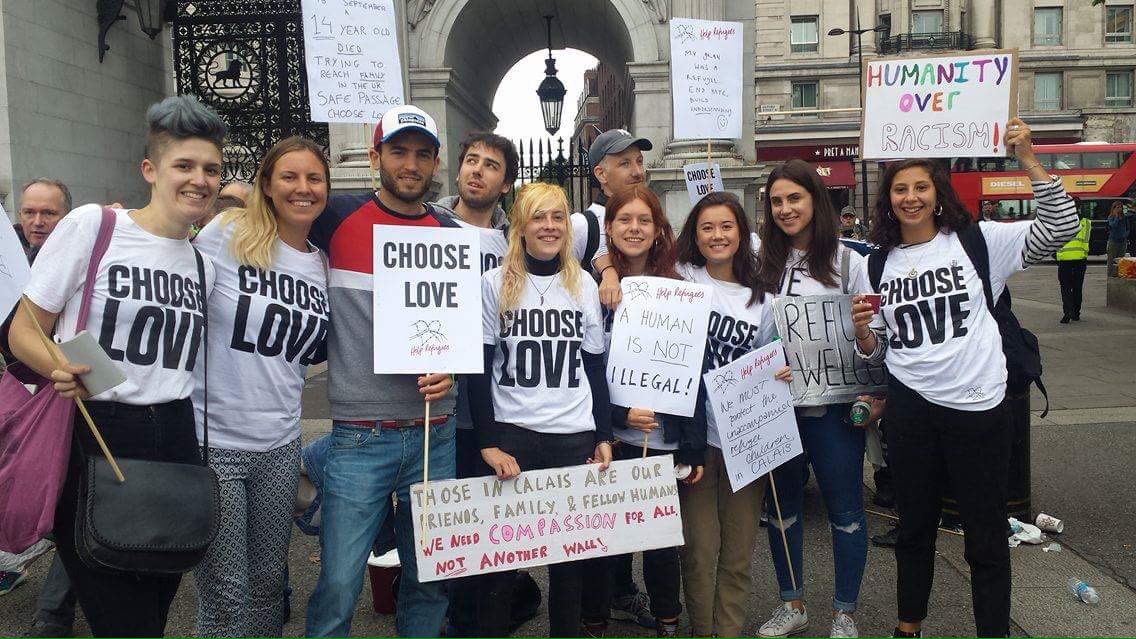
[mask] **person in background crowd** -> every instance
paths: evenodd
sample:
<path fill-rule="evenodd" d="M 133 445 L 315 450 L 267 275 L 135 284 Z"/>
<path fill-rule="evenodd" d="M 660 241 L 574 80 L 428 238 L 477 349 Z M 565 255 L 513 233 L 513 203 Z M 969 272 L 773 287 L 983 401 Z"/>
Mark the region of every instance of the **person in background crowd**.
<path fill-rule="evenodd" d="M 39 177 L 26 182 L 21 189 L 18 207 L 18 223 L 15 227 L 27 254 L 29 262 L 34 262 L 37 253 L 60 221 L 72 209 L 72 197 L 67 187 L 61 180 L 45 177 Z"/>
<path fill-rule="evenodd" d="M 218 198 L 226 198 L 228 202 L 230 198 L 240 203 L 235 206 L 243 207 L 249 200 L 254 188 L 251 184 L 241 181 L 233 181 L 222 188 L 219 194 Z"/>
<path fill-rule="evenodd" d="M 140 210 L 114 210 L 114 234 L 97 270 L 87 327 L 125 374 L 127 381 L 85 403 L 111 451 L 115 456 L 185 464 L 202 463 L 194 428 L 192 401 L 193 373 L 204 327 L 203 306 L 214 278 L 213 266 L 188 243 L 189 227 L 209 210 L 219 188 L 222 146 L 228 129 L 217 115 L 189 96 L 170 97 L 149 108 L 147 152 L 140 171 L 152 189 L 149 203 Z M 87 566 L 76 553 L 76 509 L 85 453 L 97 454 L 98 446 L 78 413 L 73 436 L 76 443 L 56 512 L 54 534 L 58 552 L 93 633 L 97 636 L 163 636 L 169 608 L 181 580 L 181 574 L 161 575 L 96 570 Z M 103 215 L 99 205 L 87 205 L 69 214 L 46 242 L 34 267 L 24 297 L 41 329 L 65 339 L 72 336 L 79 311 L 86 272 Z M 35 371 L 55 381 L 55 388 L 66 397 L 88 397 L 77 377 L 88 369 L 67 363 L 57 368 L 26 313 L 19 313 L 14 320 L 9 341 L 16 356 Z M 155 339 L 178 345 L 167 349 L 156 362 L 126 345 L 130 334 L 156 314 L 183 319 L 153 327 Z M 161 301 L 154 297 L 152 281 L 179 281 L 185 296 Z M 112 289 L 112 270 L 130 270 L 138 275 Z"/>
<path fill-rule="evenodd" d="M 1062 302 L 1063 315 L 1059 323 L 1066 324 L 1071 321 L 1079 321 L 1082 304 L 1083 283 L 1087 267 L 1091 222 L 1088 217 L 1081 217 L 1076 234 L 1056 251 L 1057 272 Z"/>
<path fill-rule="evenodd" d="M 849 423 L 850 401 L 795 410 L 804 452 L 773 471 L 779 491 L 783 531 L 779 530 L 775 513 L 766 511 L 769 545 L 783 603 L 759 629 L 761 637 L 784 637 L 806 629 L 809 619 L 804 604 L 805 585 L 803 564 L 804 488 L 800 480 L 811 463 L 826 506 L 831 531 L 835 574 L 830 637 L 858 637 L 854 618 L 867 557 L 867 523 L 862 500 L 865 429 Z M 800 160 L 791 160 L 773 169 L 766 181 L 758 274 L 765 289 L 778 290 L 781 296 L 838 295 L 870 290 L 862 267 L 866 258 L 839 243 L 835 227 L 835 214 L 821 179 L 810 165 Z M 781 534 L 788 540 L 788 558 Z"/>
<path fill-rule="evenodd" d="M 452 380 L 448 374 L 386 375 L 374 374 L 372 226 L 377 225 L 429 227 L 456 227 L 457 223 L 424 201 L 439 162 L 439 134 L 433 118 L 413 105 L 401 105 L 388 110 L 376 127 L 369 155 L 372 169 L 378 170 L 382 189 L 365 195 L 333 195 L 312 228 L 311 240 L 328 255 L 331 317 L 328 345 L 329 380 L 328 393 L 333 423 L 333 444 L 327 456 L 321 506 L 321 570 L 307 607 L 306 636 L 348 636 L 372 542 L 391 507 L 391 493 L 397 494 L 400 508 L 410 508 L 409 486 L 422 480 L 424 452 L 429 455 L 429 480 L 434 481 L 455 478 Z M 395 517 L 396 535 L 402 569 L 396 623 L 400 637 L 438 636 L 448 605 L 445 583 L 418 581 L 411 517 Z M 424 425 L 424 401 L 431 402 L 432 420 Z M 429 451 L 424 451 L 424 428 L 431 428 Z"/>
<path fill-rule="evenodd" d="M 854 240 L 865 240 L 867 233 L 862 224 L 858 219 L 854 210 L 849 205 L 840 212 L 840 225 L 838 231 L 839 237 Z M 831 205 L 827 208 L 832 209 Z"/>
<path fill-rule="evenodd" d="M 980 206 L 980 219 L 984 221 L 995 221 L 998 217 L 998 212 L 996 204 L 993 200 L 984 200 Z"/>
<path fill-rule="evenodd" d="M 1106 245 L 1107 265 L 1107 277 L 1115 277 L 1117 273 L 1117 260 L 1125 255 L 1131 228 L 1131 221 L 1136 214 L 1133 210 L 1125 206 L 1124 202 L 1116 201 L 1111 206 L 1107 220 L 1108 236 Z"/>
<path fill-rule="evenodd" d="M 678 278 L 675 268 L 676 252 L 673 232 L 657 197 L 645 184 L 637 184 L 621 191 L 608 200 L 605 212 L 605 233 L 615 273 L 621 279 L 628 276 L 646 276 Z M 706 445 L 704 434 L 696 429 L 692 418 L 653 412 L 650 408 L 611 406 L 616 459 L 632 459 L 642 457 L 646 445 L 646 455 L 674 455 L 675 462 L 691 466 L 691 474 L 682 482 L 694 485 L 702 476 Z M 672 547 L 643 551 L 642 556 L 644 577 L 657 637 L 676 637 L 678 632 L 678 617 L 682 609 L 680 598 L 680 570 L 678 548 Z M 632 553 L 588 561 L 586 569 L 586 582 L 591 586 L 584 590 L 583 617 L 584 631 L 587 636 L 600 637 L 606 631 L 611 608 L 612 570 L 631 573 Z M 611 311 L 605 313 L 606 342 L 610 343 Z"/>
<path fill-rule="evenodd" d="M 950 487 L 958 501 L 963 519 L 977 637 L 1005 637 L 1009 631 L 1011 575 L 1007 537 L 1006 486 L 1013 428 L 1005 399 L 1007 372 L 999 328 L 986 299 L 983 283 L 962 243 L 961 234 L 987 244 L 992 300 L 1000 297 L 1009 276 L 1047 258 L 1078 231 L 1076 207 L 1058 179 L 1052 178 L 1033 153 L 1029 128 L 1016 117 L 1008 123 L 1004 140 L 1032 181 L 1036 211 L 1035 220 L 1012 223 L 979 222 L 975 238 L 971 214 L 962 206 L 947 174 L 935 160 L 922 159 L 891 162 L 882 175 L 871 235 L 880 252 L 868 261 L 868 280 L 882 297 L 879 315 L 860 295 L 853 298 L 856 347 L 861 356 L 886 363 L 890 374 L 887 403 L 884 411 L 900 526 L 896 549 L 898 622 L 894 637 L 920 636 L 933 580 L 936 535 L 941 511 L 940 498 Z"/>
<path fill-rule="evenodd" d="M 305 138 L 291 136 L 268 149 L 255 176 L 257 186 L 245 207 L 231 208 L 199 232 L 194 245 L 214 263 L 218 278 L 209 303 L 212 326 L 208 346 L 213 389 L 206 389 L 198 367 L 193 397 L 199 438 L 202 430 L 204 394 L 208 391 L 211 401 L 209 463 L 217 473 L 220 487 L 219 533 L 195 573 L 198 596 L 197 635 L 207 637 L 281 636 L 284 622 L 284 592 L 288 550 L 300 464 L 300 403 L 307 366 L 325 361 L 328 319 L 327 282 L 323 256 L 307 239 L 314 220 L 321 214 L 328 198 L 330 170 L 319 144 Z M 286 349 L 264 340 L 278 321 L 291 328 Z"/>
<path fill-rule="evenodd" d="M 604 375 L 604 336 L 597 287 L 572 255 L 572 234 L 565 191 L 556 185 L 536 183 L 523 186 L 512 209 L 508 251 L 501 266 L 482 275 L 485 372 L 470 377 L 471 409 L 484 461 L 499 480 L 511 479 L 523 471 L 595 463 L 605 470 L 612 459 L 612 435 L 607 385 Z M 550 637 L 579 637 L 583 572 L 580 560 L 549 565 L 548 606 Z M 511 613 L 512 570 L 482 575 L 477 611 L 486 636 L 507 636 Z M 580 353 L 559 370 L 518 356 L 518 345 L 534 338 L 544 339 L 553 352 Z M 553 324 L 550 320 L 526 321 L 530 314 L 571 319 Z M 557 333 L 537 334 L 533 327 L 562 326 Z M 535 378 L 534 386 L 517 384 L 514 379 Z"/>
<path fill-rule="evenodd" d="M 682 550 L 683 585 L 693 636 L 739 637 L 746 618 L 746 603 L 751 588 L 751 560 L 767 479 L 765 475 L 734 493 L 730 484 L 721 450 L 721 439 L 705 388 L 700 384 L 698 405 L 694 417 L 695 429 L 706 437 L 704 474 L 699 483 L 679 487 L 685 545 Z M 758 259 L 751 247 L 751 230 L 741 203 L 729 192 L 712 192 L 701 199 L 691 210 L 678 239 L 678 272 L 684 279 L 713 287 L 712 305 L 702 372 L 722 366 L 771 341 L 777 335 L 767 295 L 775 292 L 759 280 Z M 790 380 L 787 366 L 776 373 L 779 380 Z"/>

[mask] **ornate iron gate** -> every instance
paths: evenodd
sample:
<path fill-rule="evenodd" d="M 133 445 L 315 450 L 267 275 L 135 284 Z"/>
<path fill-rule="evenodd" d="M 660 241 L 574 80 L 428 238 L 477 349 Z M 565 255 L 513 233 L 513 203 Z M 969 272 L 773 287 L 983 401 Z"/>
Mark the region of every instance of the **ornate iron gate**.
<path fill-rule="evenodd" d="M 230 140 L 224 151 L 224 182 L 236 180 L 251 181 L 260 158 L 276 142 L 291 135 L 304 135 L 317 141 L 327 150 L 329 146 L 328 125 L 310 121 L 303 46 L 300 0 L 178 0 L 174 27 L 174 51 L 178 93 L 194 95 L 217 111 L 230 127 Z"/>
<path fill-rule="evenodd" d="M 592 188 L 594 184 L 589 163 L 587 150 L 581 142 L 572 140 L 568 142 L 567 157 L 565 154 L 563 138 L 558 138 L 555 151 L 551 139 L 543 139 L 523 141 L 517 142 L 520 161 L 518 178 L 521 184 L 536 182 L 545 182 L 558 184 L 568 192 L 569 202 L 574 211 L 580 211 L 588 207 L 592 201 Z M 510 207 L 515 196 L 516 188 L 507 196 L 506 211 Z"/>

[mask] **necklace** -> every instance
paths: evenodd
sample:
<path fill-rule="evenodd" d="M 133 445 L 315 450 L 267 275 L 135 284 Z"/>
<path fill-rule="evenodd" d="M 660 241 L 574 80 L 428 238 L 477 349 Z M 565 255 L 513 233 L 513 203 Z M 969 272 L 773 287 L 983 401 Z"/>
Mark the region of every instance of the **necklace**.
<path fill-rule="evenodd" d="M 906 252 L 906 250 L 914 247 L 916 245 L 907 245 L 906 247 L 900 246 L 905 263 L 910 269 L 906 275 L 906 278 L 914 280 L 919 276 L 919 268 L 922 262 L 922 257 L 919 258 L 913 266 Z"/>
<path fill-rule="evenodd" d="M 537 286 L 531 275 L 527 275 L 530 283 L 540 296 L 540 303 L 543 307 L 545 299 L 545 295 L 551 287 L 555 282 L 555 278 L 552 279 L 543 291 Z"/>

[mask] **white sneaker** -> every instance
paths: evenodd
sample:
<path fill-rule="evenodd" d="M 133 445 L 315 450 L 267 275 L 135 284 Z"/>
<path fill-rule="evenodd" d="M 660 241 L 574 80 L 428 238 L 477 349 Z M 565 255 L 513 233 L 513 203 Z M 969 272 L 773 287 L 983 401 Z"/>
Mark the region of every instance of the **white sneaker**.
<path fill-rule="evenodd" d="M 803 632 L 808 622 L 807 612 L 803 610 L 797 610 L 788 603 L 784 603 L 773 611 L 773 616 L 759 628 L 759 637 L 784 637 Z"/>
<path fill-rule="evenodd" d="M 830 637 L 855 638 L 859 637 L 857 627 L 853 618 L 843 612 L 837 611 L 833 618 L 830 633 Z"/>

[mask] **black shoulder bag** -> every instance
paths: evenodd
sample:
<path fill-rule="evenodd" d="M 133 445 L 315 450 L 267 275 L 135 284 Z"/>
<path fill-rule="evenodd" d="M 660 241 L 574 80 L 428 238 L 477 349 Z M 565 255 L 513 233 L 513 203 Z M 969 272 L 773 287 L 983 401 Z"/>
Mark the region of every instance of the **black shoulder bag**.
<path fill-rule="evenodd" d="M 83 563 L 94 569 L 154 574 L 179 574 L 191 570 L 201 562 L 217 533 L 219 499 L 217 475 L 208 465 L 208 318 L 203 258 L 194 248 L 200 285 L 200 302 L 204 321 L 203 342 L 205 386 L 203 456 L 203 465 L 162 462 L 138 459 L 117 459 L 126 481 L 120 484 L 103 456 L 87 456 L 81 484 L 76 520 L 76 550 Z"/>

